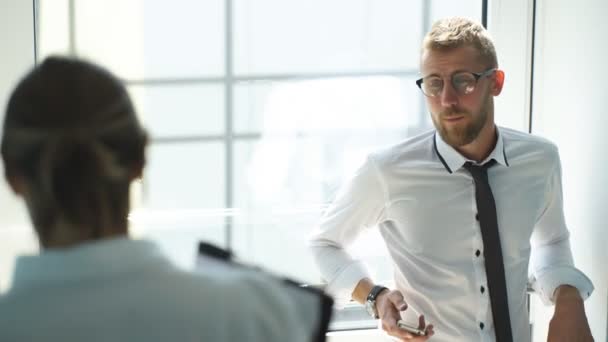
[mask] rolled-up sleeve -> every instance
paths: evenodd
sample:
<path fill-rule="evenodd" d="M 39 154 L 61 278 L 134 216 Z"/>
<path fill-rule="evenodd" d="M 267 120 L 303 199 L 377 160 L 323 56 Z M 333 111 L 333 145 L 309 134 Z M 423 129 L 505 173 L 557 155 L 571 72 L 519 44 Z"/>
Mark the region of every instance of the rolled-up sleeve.
<path fill-rule="evenodd" d="M 561 167 L 557 150 L 555 150 L 555 159 L 547 188 L 546 203 L 545 209 L 539 218 L 531 238 L 531 244 L 532 248 L 529 273 L 531 286 L 540 296 L 543 302 L 547 305 L 554 304 L 554 291 L 561 285 L 569 285 L 577 288 L 583 300 L 589 297 L 594 288 L 592 283 L 586 275 L 574 266 L 569 239 L 569 232 L 566 226 L 563 210 L 563 200 L 561 178 Z"/>
<path fill-rule="evenodd" d="M 309 246 L 322 277 L 327 283 L 326 291 L 334 297 L 336 305 L 340 306 L 350 300 L 353 291 L 360 280 L 370 275 L 365 265 L 359 260 L 353 257 L 346 249 L 353 243 L 363 230 L 373 227 L 382 220 L 385 214 L 386 192 L 386 187 L 371 156 L 366 161 L 340 191 L 333 202 L 324 213 L 318 226 L 311 236 Z"/>

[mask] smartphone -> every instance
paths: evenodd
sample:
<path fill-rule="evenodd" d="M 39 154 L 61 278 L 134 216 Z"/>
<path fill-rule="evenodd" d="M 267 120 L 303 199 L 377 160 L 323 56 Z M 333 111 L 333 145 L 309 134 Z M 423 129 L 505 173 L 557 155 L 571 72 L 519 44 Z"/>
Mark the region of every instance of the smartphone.
<path fill-rule="evenodd" d="M 426 334 L 426 332 L 418 328 L 407 323 L 402 320 L 399 320 L 397 323 L 398 327 L 411 333 L 418 336 L 425 336 Z"/>

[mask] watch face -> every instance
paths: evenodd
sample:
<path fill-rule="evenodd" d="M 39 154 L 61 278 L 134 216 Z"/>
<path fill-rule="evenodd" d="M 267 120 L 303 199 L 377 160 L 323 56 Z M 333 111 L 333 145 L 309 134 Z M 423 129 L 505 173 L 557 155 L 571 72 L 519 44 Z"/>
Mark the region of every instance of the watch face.
<path fill-rule="evenodd" d="M 375 302 L 370 301 L 366 301 L 365 304 L 366 310 L 371 317 L 377 318 L 378 315 L 377 314 L 375 306 Z"/>
<path fill-rule="evenodd" d="M 374 318 L 379 318 L 379 317 L 376 306 L 376 300 L 377 296 L 383 291 L 388 289 L 387 288 L 381 285 L 375 285 L 371 290 L 367 297 L 366 304 L 365 304 L 367 312 Z"/>

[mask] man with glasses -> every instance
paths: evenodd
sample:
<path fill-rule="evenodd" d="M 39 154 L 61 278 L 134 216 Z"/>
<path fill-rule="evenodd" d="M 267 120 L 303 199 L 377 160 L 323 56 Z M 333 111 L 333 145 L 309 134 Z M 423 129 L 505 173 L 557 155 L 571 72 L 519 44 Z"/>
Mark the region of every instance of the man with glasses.
<path fill-rule="evenodd" d="M 403 340 L 424 341 L 432 337 L 432 341 L 530 341 L 526 291 L 528 282 L 547 304 L 555 304 L 555 312 L 549 328 L 549 341 L 593 341 L 582 304 L 593 290 L 593 285 L 585 275 L 574 267 L 569 244 L 569 233 L 564 221 L 559 156 L 555 145 L 541 138 L 495 125 L 493 98 L 501 93 L 506 74 L 498 68 L 494 45 L 483 27 L 466 18 L 448 18 L 436 22 L 424 39 L 420 63 L 422 78 L 415 82 L 424 94 L 435 129 L 370 155 L 327 210 L 311 241 L 311 248 L 330 293 L 339 298 L 351 298 L 365 305 L 372 316 L 381 319 L 382 328 L 390 335 Z M 378 227 L 388 249 L 394 269 L 394 290 L 375 283 L 363 265 L 345 250 L 365 229 Z M 417 325 L 423 334 L 417 334 L 399 322 L 408 307 L 419 313 Z"/>

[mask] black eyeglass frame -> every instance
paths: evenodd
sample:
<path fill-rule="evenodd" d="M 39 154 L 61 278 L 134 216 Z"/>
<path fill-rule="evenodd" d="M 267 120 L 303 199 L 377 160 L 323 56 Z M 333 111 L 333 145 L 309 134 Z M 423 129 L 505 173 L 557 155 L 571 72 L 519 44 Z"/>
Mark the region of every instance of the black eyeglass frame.
<path fill-rule="evenodd" d="M 483 77 L 489 76 L 490 75 L 498 70 L 497 68 L 490 68 L 480 73 L 470 72 L 466 72 L 473 75 L 475 79 L 475 87 L 477 86 L 477 82 Z M 422 88 L 422 84 L 424 80 L 424 77 L 417 80 L 416 79 L 416 84 L 425 96 L 433 98 L 437 96 L 435 96 L 426 94 Z M 452 83 L 452 87 L 456 88 L 453 83 L 453 75 L 450 76 L 450 83 Z M 460 74 L 460 72 L 458 73 L 454 73 L 456 74 Z M 443 86 L 442 89 L 443 91 Z"/>

